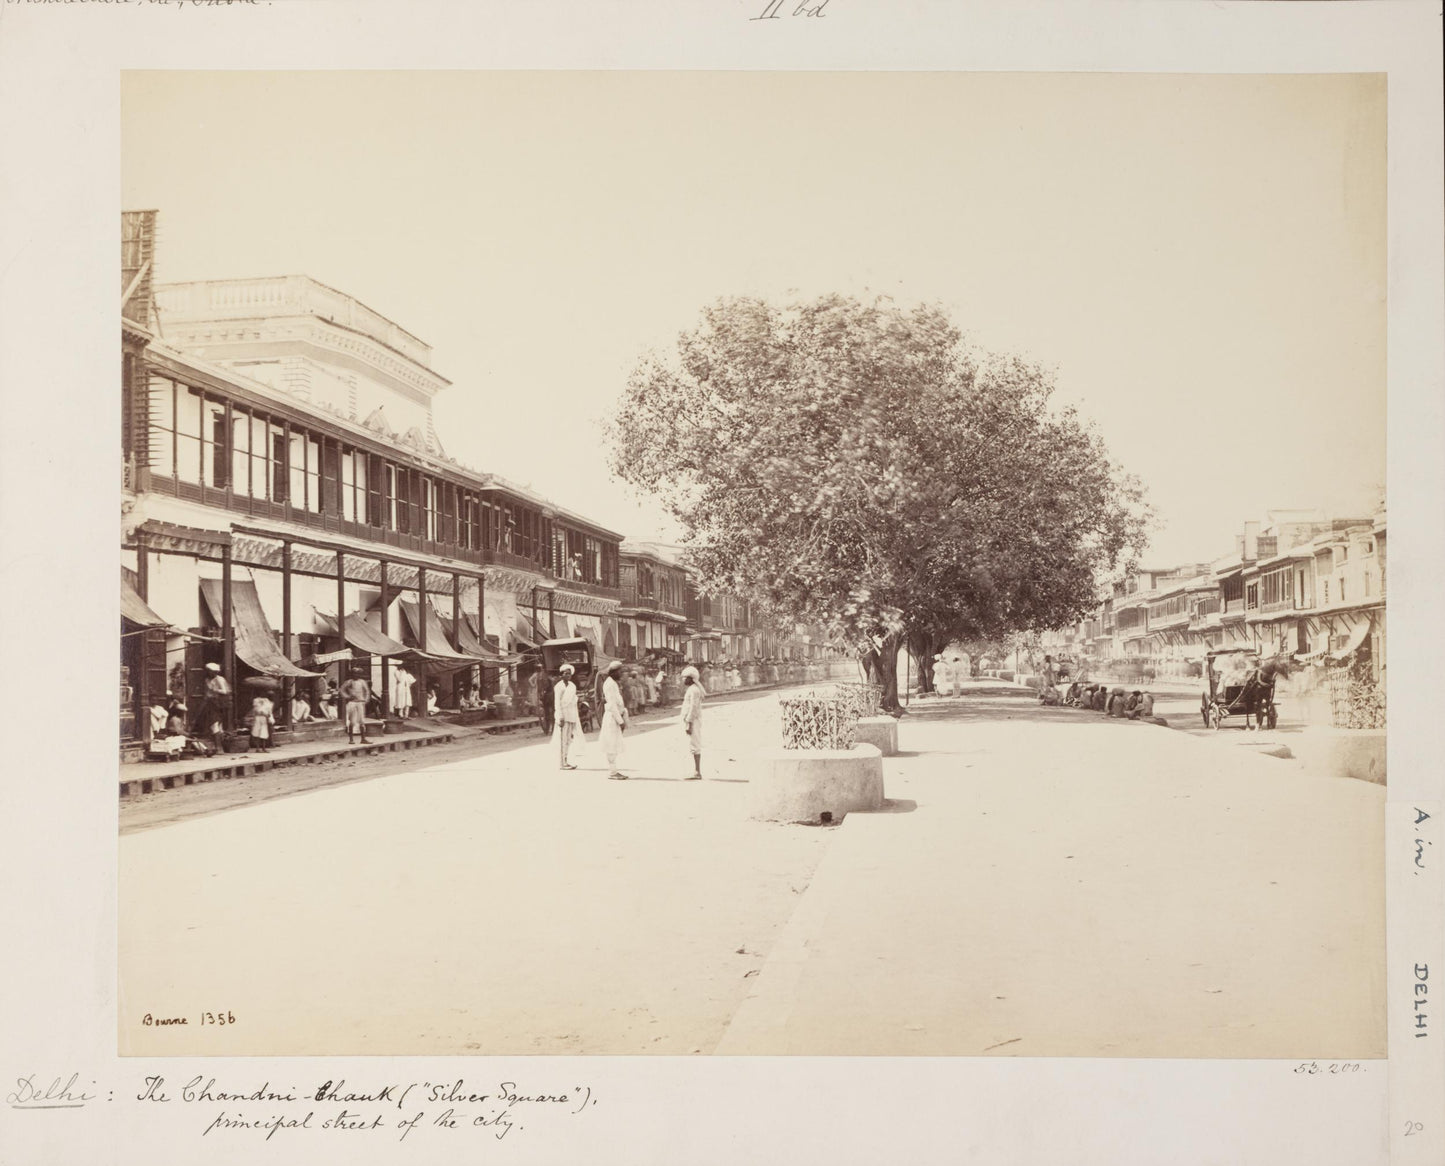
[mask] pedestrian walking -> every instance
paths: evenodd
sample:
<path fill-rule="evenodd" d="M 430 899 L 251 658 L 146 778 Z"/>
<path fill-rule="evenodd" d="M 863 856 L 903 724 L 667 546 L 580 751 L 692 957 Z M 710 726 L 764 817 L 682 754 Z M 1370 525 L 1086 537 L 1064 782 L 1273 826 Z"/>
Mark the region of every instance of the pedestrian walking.
<path fill-rule="evenodd" d="M 618 679 L 622 669 L 619 661 L 612 661 L 607 667 L 602 687 L 604 706 L 599 740 L 608 761 L 610 780 L 625 780 L 626 776 L 618 768 L 622 747 L 622 736 L 627 724 L 628 717 Z"/>
<path fill-rule="evenodd" d="M 348 680 L 342 685 L 340 691 L 344 704 L 345 724 L 349 742 L 354 743 L 358 733 L 362 743 L 367 743 L 366 726 L 366 714 L 367 704 L 371 696 L 370 686 L 360 669 L 355 669 Z"/>
<path fill-rule="evenodd" d="M 569 754 L 574 734 L 580 727 L 578 691 L 573 680 L 575 669 L 571 664 L 563 664 L 559 670 L 560 678 L 551 691 L 551 703 L 556 726 L 554 735 L 559 743 L 559 768 L 563 770 L 574 770 L 578 767 L 569 761 Z"/>
<path fill-rule="evenodd" d="M 249 735 L 251 748 L 264 753 L 270 751 L 271 731 L 274 726 L 274 708 L 272 700 L 263 694 L 254 697 L 251 706 Z"/>
<path fill-rule="evenodd" d="M 702 746 L 701 725 L 703 697 L 707 696 L 701 684 L 698 670 L 690 666 L 682 672 L 682 681 L 684 686 L 681 716 L 681 723 L 688 737 L 695 772 L 683 780 L 701 780 L 701 750 Z"/>

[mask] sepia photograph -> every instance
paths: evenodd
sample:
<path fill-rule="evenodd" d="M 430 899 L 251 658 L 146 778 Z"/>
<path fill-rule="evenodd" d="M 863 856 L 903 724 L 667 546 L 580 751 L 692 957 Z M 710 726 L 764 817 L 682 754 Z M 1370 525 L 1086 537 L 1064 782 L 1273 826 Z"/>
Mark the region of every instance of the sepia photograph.
<path fill-rule="evenodd" d="M 116 1044 L 120 1056 L 794 1056 L 1371 1060 L 1386 1057 L 1387 523 L 1386 470 L 1386 77 L 1380 73 L 321 71 L 126 70 L 120 80 L 120 430 Z"/>

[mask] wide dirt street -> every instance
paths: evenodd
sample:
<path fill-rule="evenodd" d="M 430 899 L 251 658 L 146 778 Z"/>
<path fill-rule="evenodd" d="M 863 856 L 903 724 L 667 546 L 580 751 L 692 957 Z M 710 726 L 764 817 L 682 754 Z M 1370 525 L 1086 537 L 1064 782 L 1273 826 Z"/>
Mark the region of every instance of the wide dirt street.
<path fill-rule="evenodd" d="M 1361 1058 L 1384 1055 L 1382 787 L 1322 777 L 1227 742 L 1037 705 L 1030 699 L 980 687 L 961 700 L 916 704 L 900 728 L 901 756 L 885 760 L 889 812 L 852 815 L 833 829 L 746 822 L 746 782 L 755 750 L 777 742 L 775 693 L 714 703 L 706 713 L 706 782 L 676 781 L 690 766 L 682 732 L 672 720 L 629 733 L 628 782 L 608 782 L 594 743 L 575 772 L 562 773 L 545 743 L 287 797 L 127 834 L 120 839 L 121 1053 L 324 1054 L 732 1053 Z M 236 1023 L 196 1027 L 197 1013 L 225 1009 Z M 187 1026 L 145 1026 L 144 1016 L 192 1018 Z"/>

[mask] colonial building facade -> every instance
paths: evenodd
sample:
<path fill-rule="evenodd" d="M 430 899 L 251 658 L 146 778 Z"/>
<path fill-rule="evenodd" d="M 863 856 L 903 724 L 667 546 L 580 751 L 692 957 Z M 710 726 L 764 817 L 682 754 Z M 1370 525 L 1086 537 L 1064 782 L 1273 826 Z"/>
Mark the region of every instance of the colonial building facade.
<path fill-rule="evenodd" d="M 246 681 L 267 676 L 284 686 L 276 711 L 285 726 L 293 693 L 311 700 L 358 667 L 370 678 L 384 710 L 411 683 L 414 709 L 433 688 L 444 708 L 478 692 L 525 713 L 536 704 L 537 645 L 547 638 L 584 637 L 599 657 L 730 663 L 770 656 L 804 659 L 836 654 L 804 635 L 783 637 L 754 625 L 751 606 L 731 596 L 705 597 L 678 547 L 622 541 L 622 535 L 499 477 L 464 466 L 446 453 L 434 423 L 432 402 L 451 383 L 432 367 L 430 345 L 344 293 L 305 276 L 160 284 L 154 280 L 156 211 L 122 215 L 122 602 L 120 719 L 122 743 L 138 747 L 148 736 L 150 709 L 170 696 L 199 707 L 209 664 L 218 665 L 233 690 L 232 725 L 239 723 L 250 699 Z"/>
<path fill-rule="evenodd" d="M 627 542 L 622 544 L 620 558 L 622 601 L 618 611 L 618 652 L 624 660 L 634 661 L 656 653 L 682 659 L 689 639 L 685 598 L 688 586 L 689 572 L 672 549 L 653 543 Z"/>
<path fill-rule="evenodd" d="M 555 632 L 588 636 L 603 650 L 620 601 L 619 534 L 499 478 L 463 466 L 445 454 L 432 423 L 431 400 L 449 384 L 430 367 L 430 347 L 352 298 L 305 277 L 152 285 L 155 212 L 125 214 L 123 252 L 122 737 L 144 735 L 144 710 L 169 692 L 198 696 L 205 663 L 218 663 L 234 683 L 264 673 L 310 693 L 345 668 L 363 667 L 387 702 L 398 663 L 447 696 L 462 684 L 505 693 L 517 677 L 518 653 Z"/>

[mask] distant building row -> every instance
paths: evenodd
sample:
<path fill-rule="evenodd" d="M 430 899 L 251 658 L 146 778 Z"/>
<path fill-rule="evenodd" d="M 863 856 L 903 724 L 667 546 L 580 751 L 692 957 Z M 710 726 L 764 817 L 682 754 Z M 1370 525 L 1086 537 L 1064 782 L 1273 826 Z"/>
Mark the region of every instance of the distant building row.
<path fill-rule="evenodd" d="M 1044 636 L 1045 649 L 1089 661 L 1094 667 L 1149 666 L 1157 675 L 1184 674 L 1189 663 L 1213 648 L 1248 647 L 1267 655 L 1288 654 L 1307 662 L 1348 663 L 1382 686 L 1386 664 L 1386 515 L 1383 509 L 1368 517 L 1331 518 L 1314 511 L 1270 511 L 1265 522 L 1247 522 L 1232 554 L 1212 562 L 1141 570 L 1116 583 L 1093 616 L 1074 627 Z"/>

